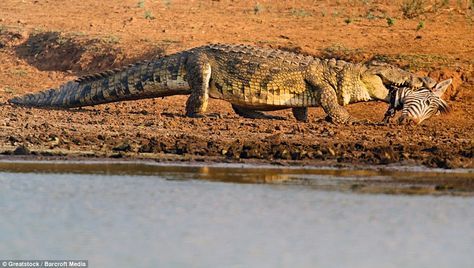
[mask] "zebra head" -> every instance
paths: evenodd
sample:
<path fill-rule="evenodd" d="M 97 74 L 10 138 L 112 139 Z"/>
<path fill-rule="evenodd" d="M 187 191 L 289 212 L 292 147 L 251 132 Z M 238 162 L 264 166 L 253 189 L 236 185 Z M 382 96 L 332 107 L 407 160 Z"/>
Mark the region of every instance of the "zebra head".
<path fill-rule="evenodd" d="M 449 113 L 449 108 L 446 102 L 441 97 L 452 82 L 452 78 L 438 83 L 432 88 L 426 87 L 422 87 L 418 89 L 414 89 L 409 87 L 401 87 L 393 86 L 390 94 L 390 105 L 388 110 L 385 115 L 384 122 L 388 124 L 390 118 L 394 116 L 397 110 L 401 110 L 402 112 L 399 120 L 399 124 L 404 124 L 412 120 L 416 125 L 438 113 Z"/>

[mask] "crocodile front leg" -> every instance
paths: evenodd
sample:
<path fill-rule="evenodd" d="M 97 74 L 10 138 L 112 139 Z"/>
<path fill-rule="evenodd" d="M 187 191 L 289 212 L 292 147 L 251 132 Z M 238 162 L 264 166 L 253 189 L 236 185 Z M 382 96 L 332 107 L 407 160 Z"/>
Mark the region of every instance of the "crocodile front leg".
<path fill-rule="evenodd" d="M 338 104 L 337 96 L 335 90 L 331 87 L 327 85 L 317 87 L 321 91 L 320 96 L 320 103 L 322 107 L 328 116 L 330 121 L 337 124 L 342 123 L 348 123 L 350 120 L 350 115 L 345 108 Z"/>
<path fill-rule="evenodd" d="M 188 80 L 191 89 L 191 93 L 186 103 L 186 116 L 193 117 L 203 117 L 207 109 L 208 102 L 209 96 L 209 83 L 211 76 L 211 66 L 207 57 L 205 54 L 194 54 L 189 56 L 186 65 Z"/>

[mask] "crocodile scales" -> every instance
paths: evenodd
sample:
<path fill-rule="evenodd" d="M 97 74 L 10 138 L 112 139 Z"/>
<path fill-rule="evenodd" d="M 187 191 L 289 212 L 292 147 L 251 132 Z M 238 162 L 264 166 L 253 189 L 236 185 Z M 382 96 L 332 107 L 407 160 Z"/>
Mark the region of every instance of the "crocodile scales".
<path fill-rule="evenodd" d="M 333 59 L 320 59 L 275 49 L 267 49 L 244 45 L 212 44 L 172 54 L 153 61 L 144 61 L 122 68 L 87 76 L 68 82 L 57 89 L 52 89 L 13 98 L 8 101 L 17 105 L 37 107 L 66 108 L 87 106 L 120 101 L 162 97 L 173 95 L 190 95 L 186 104 L 186 116 L 199 117 L 205 115 L 209 97 L 228 101 L 239 115 L 254 118 L 261 118 L 267 116 L 259 111 L 266 111 L 292 108 L 296 120 L 307 121 L 307 107 L 321 106 L 332 122 L 341 123 L 349 121 L 350 115 L 343 106 L 355 102 L 375 100 L 390 102 L 389 89 L 391 85 L 403 85 L 415 88 L 424 86 L 433 87 L 435 82 L 426 77 L 421 77 L 387 64 L 355 64 Z"/>

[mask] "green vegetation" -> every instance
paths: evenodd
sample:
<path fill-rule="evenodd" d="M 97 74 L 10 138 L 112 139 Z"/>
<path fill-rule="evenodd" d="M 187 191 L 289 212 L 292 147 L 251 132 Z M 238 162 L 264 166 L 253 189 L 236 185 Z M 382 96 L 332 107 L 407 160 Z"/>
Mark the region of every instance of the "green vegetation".
<path fill-rule="evenodd" d="M 107 35 L 109 36 L 105 36 L 99 39 L 104 43 L 109 44 L 118 44 L 120 42 L 120 38 L 118 36 L 112 35 Z"/>
<path fill-rule="evenodd" d="M 72 32 L 69 34 L 73 37 L 79 37 L 86 36 L 86 33 L 81 31 L 74 31 L 76 32 Z"/>
<path fill-rule="evenodd" d="M 14 70 L 10 70 L 10 73 L 16 76 L 23 77 L 27 75 L 29 73 L 25 70 L 21 69 L 12 69 Z"/>
<path fill-rule="evenodd" d="M 146 10 L 145 13 L 144 17 L 146 18 L 144 19 L 151 20 L 155 19 L 155 17 L 150 10 Z"/>
<path fill-rule="evenodd" d="M 450 67 L 450 68 L 460 63 L 455 58 L 443 55 L 433 54 L 405 54 L 401 54 L 389 55 L 375 55 L 371 58 L 374 60 L 391 64 L 408 68 L 410 70 L 432 70 L 441 67 Z"/>
<path fill-rule="evenodd" d="M 4 93 L 11 94 L 15 93 L 15 89 L 14 89 L 10 87 L 5 87 L 3 90 Z"/>
<path fill-rule="evenodd" d="M 387 15 L 385 12 L 380 10 L 370 8 L 366 13 L 365 16 L 368 20 L 382 19 L 386 19 Z"/>
<path fill-rule="evenodd" d="M 416 31 L 418 31 L 424 28 L 425 23 L 423 22 L 425 21 L 420 21 L 417 26 Z"/>
<path fill-rule="evenodd" d="M 254 7 L 254 14 L 259 14 L 264 11 L 264 7 L 259 3 L 257 2 L 255 6 Z"/>
<path fill-rule="evenodd" d="M 377 17 L 370 11 L 368 11 L 366 17 L 368 20 L 373 20 Z"/>
<path fill-rule="evenodd" d="M 65 36 L 66 35 L 60 32 L 59 31 L 56 39 L 57 44 L 62 45 L 64 45 L 71 41 L 70 38 Z"/>
<path fill-rule="evenodd" d="M 144 8 L 145 4 L 145 0 L 141 0 L 137 3 L 137 7 L 142 8 Z"/>
<path fill-rule="evenodd" d="M 304 9 L 300 9 L 292 8 L 290 11 L 291 15 L 297 17 L 305 17 L 312 16 L 312 14 L 311 12 Z"/>
<path fill-rule="evenodd" d="M 410 19 L 414 18 L 420 15 L 424 12 L 424 4 L 425 6 L 424 0 L 404 0 L 402 4 L 401 9 L 402 12 L 404 17 Z"/>
<path fill-rule="evenodd" d="M 390 27 L 394 25 L 395 23 L 395 19 L 391 17 L 387 17 L 386 19 L 388 27 L 389 26 Z"/>
<path fill-rule="evenodd" d="M 172 4 L 172 0 L 162 0 L 162 2 L 166 8 L 170 8 L 171 4 Z"/>
<path fill-rule="evenodd" d="M 345 60 L 351 62 L 364 60 L 367 54 L 367 52 L 360 48 L 349 48 L 343 45 L 344 44 L 335 43 L 321 50 L 318 56 L 324 58 L 332 58 Z"/>

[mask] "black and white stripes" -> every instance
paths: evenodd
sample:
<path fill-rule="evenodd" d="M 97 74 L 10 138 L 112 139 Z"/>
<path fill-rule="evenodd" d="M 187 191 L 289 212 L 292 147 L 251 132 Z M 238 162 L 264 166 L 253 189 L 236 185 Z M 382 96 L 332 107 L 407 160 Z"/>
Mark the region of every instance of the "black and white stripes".
<path fill-rule="evenodd" d="M 387 122 L 392 118 L 397 110 L 401 110 L 402 114 L 399 121 L 401 123 L 409 118 L 418 124 L 436 114 L 439 112 L 444 113 L 449 112 L 449 108 L 446 102 L 441 97 L 453 80 L 449 79 L 441 82 L 437 84 L 431 89 L 424 87 L 418 89 L 414 89 L 407 87 L 392 87 L 391 92 L 389 109 L 385 115 L 384 121 Z"/>

